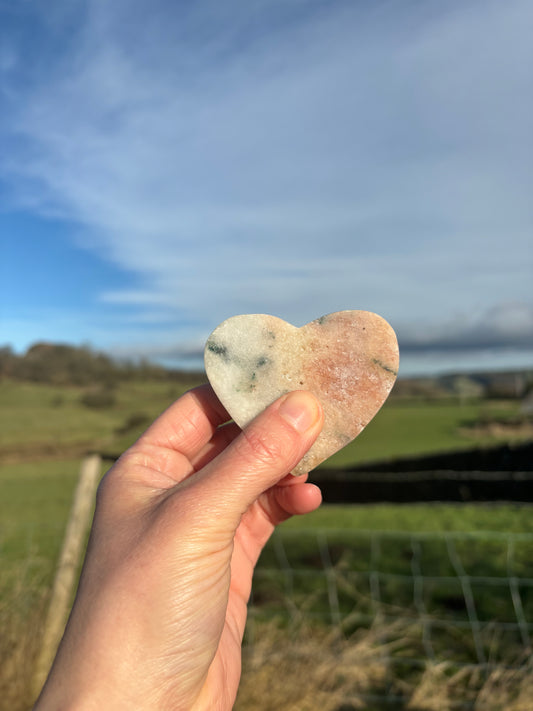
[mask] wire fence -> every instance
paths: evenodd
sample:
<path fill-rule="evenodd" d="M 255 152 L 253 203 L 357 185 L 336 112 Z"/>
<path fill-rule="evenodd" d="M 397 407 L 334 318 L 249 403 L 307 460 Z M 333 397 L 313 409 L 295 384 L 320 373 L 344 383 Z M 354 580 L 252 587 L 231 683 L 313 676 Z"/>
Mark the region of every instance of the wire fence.
<path fill-rule="evenodd" d="M 274 534 L 257 567 L 246 638 L 247 650 L 251 653 L 265 619 L 274 616 L 284 624 L 303 618 L 341 631 L 347 636 L 363 628 L 373 630 L 391 681 L 380 697 L 381 702 L 396 703 L 401 699 L 393 690 L 393 680 L 432 665 L 445 664 L 448 669 L 475 670 L 480 678 L 496 669 L 519 670 L 531 663 L 533 627 L 533 533 L 459 532 L 429 533 L 411 533 L 392 531 L 328 530 L 280 530 Z M 398 635 L 402 637 L 403 644 L 390 644 Z"/>
<path fill-rule="evenodd" d="M 292 529 L 281 526 L 274 534 L 264 550 L 255 573 L 244 647 L 244 658 L 252 656 L 264 632 L 264 625 L 274 621 L 291 634 L 291 624 L 300 622 L 339 633 L 349 643 L 360 630 L 372 630 L 373 643 L 388 677 L 377 693 L 368 691 L 359 695 L 371 708 L 407 708 L 398 680 L 404 680 L 431 666 L 446 665 L 447 669 L 476 674 L 479 683 L 496 670 L 533 672 L 533 532 L 511 533 L 484 531 L 460 532 L 406 532 L 379 530 L 329 529 Z M 24 556 L 46 586 L 52 582 L 53 568 L 49 561 L 55 559 L 64 526 L 55 523 L 47 525 L 0 526 L 0 556 L 5 575 L 11 561 Z M 466 699 L 457 708 L 481 708 Z M 340 654 L 334 644 L 327 653 Z"/>

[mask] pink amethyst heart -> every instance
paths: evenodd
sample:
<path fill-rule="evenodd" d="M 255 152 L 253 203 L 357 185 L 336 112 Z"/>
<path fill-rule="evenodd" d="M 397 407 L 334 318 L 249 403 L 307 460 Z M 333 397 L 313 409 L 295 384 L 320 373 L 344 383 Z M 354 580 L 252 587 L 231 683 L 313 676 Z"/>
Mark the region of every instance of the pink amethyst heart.
<path fill-rule="evenodd" d="M 347 310 L 326 315 L 298 328 L 274 316 L 260 314 L 238 315 L 223 321 L 209 336 L 205 349 L 205 367 L 208 378 L 217 396 L 238 425 L 243 428 L 257 415 L 281 395 L 293 390 L 309 390 L 319 399 L 325 414 L 324 427 L 317 440 L 292 473 L 296 475 L 309 471 L 355 438 L 375 415 L 387 398 L 396 380 L 399 358 L 397 339 L 391 326 L 380 316 L 366 311 Z"/>

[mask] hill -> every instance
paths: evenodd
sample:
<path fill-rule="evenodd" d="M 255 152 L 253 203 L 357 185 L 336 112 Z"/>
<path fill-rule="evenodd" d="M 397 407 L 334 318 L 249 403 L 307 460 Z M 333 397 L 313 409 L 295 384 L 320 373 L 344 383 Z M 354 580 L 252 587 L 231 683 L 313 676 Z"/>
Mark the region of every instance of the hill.
<path fill-rule="evenodd" d="M 135 361 L 114 359 L 104 353 L 96 351 L 87 346 L 77 346 L 44 342 L 38 342 L 29 347 L 25 353 L 18 355 L 8 346 L 0 347 L 0 378 L 26 382 L 43 383 L 53 385 L 70 385 L 79 386 L 96 385 L 109 387 L 124 381 L 141 379 L 146 380 L 189 382 L 196 383 L 200 374 L 167 369 L 146 360 Z"/>
<path fill-rule="evenodd" d="M 94 385 L 109 387 L 127 380 L 171 381 L 183 384 L 192 384 L 205 379 L 205 373 L 168 369 L 146 360 L 119 360 L 89 347 L 45 342 L 37 342 L 28 348 L 25 353 L 18 355 L 8 346 L 0 347 L 0 379 L 50 384 L 83 386 Z M 457 398 L 462 400 L 483 399 L 522 399 L 533 391 L 533 368 L 528 370 L 496 372 L 452 373 L 439 376 L 412 377 L 404 378 L 400 376 L 391 394 L 392 398 L 427 400 Z"/>

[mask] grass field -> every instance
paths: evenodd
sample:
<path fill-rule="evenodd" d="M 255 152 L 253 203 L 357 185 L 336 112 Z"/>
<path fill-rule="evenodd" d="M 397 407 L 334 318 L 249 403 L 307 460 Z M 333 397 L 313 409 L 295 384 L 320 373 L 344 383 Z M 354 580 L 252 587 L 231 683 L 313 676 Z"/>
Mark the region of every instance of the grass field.
<path fill-rule="evenodd" d="M 19 459 L 40 461 L 46 457 L 77 456 L 88 450 L 119 452 L 128 447 L 151 421 L 185 391 L 186 387 L 173 382 L 126 382 L 118 385 L 112 390 L 113 404 L 98 408 L 87 407 L 82 401 L 87 389 L 8 381 L 0 381 L 0 463 Z M 328 465 L 339 466 L 395 457 L 493 444 L 515 438 L 512 433 L 496 435 L 490 432 L 468 432 L 464 426 L 481 418 L 512 418 L 518 414 L 518 403 L 513 401 L 479 401 L 460 404 L 456 401 L 444 400 L 432 403 L 389 400 L 375 418 L 355 441 L 328 460 Z"/>
<path fill-rule="evenodd" d="M 341 584 L 348 584 L 339 598 L 340 612 L 348 614 L 356 599 L 370 600 L 369 567 L 377 566 L 392 582 L 382 587 L 383 601 L 392 609 L 413 607 L 413 585 L 400 579 L 412 575 L 412 542 L 410 536 L 431 535 L 420 547 L 420 561 L 425 575 L 437 577 L 453 573 L 444 540 L 437 541 L 432 535 L 487 531 L 497 536 L 457 542 L 457 549 L 468 575 L 506 576 L 508 572 L 508 549 L 500 535 L 533 533 L 531 507 L 507 505 L 385 505 L 325 506 L 309 516 L 292 519 L 281 526 L 279 538 L 268 545 L 260 561 L 254 599 L 259 638 L 248 659 L 238 708 L 265 711 L 269 709 L 381 709 L 379 704 L 362 706 L 356 694 L 387 687 L 406 691 L 407 677 L 395 679 L 392 686 L 382 662 L 383 648 L 374 628 L 359 632 L 329 626 L 330 602 L 325 581 L 323 555 L 315 537 L 318 530 L 327 538 L 328 555 Z M 0 624 L 0 710 L 21 711 L 29 707 L 26 676 L 19 671 L 28 666 L 37 649 L 38 634 L 83 454 L 88 451 L 121 452 L 141 433 L 144 427 L 187 388 L 168 382 L 129 382 L 114 387 L 112 404 L 98 409 L 82 404 L 86 389 L 1 381 L 0 386 Z M 501 434 L 465 426 L 479 420 L 514 418 L 519 410 L 516 402 L 406 402 L 390 400 L 357 440 L 333 457 L 327 464 L 340 466 L 513 440 L 514 433 Z M 512 600 L 478 591 L 482 618 L 512 618 Z M 459 605 L 463 595 L 454 582 L 448 590 L 432 593 L 425 601 L 438 603 L 437 614 L 446 615 L 446 605 Z M 533 577 L 529 544 L 517 543 L 513 551 L 515 575 Z M 287 612 L 307 597 L 301 609 L 316 613 L 320 628 L 299 619 L 298 630 L 287 627 Z M 280 567 L 279 539 L 283 544 L 288 563 L 294 570 L 307 569 L 307 574 L 292 579 L 293 602 L 287 600 L 287 571 Z M 275 688 L 286 689 L 289 683 L 296 694 L 291 706 L 276 701 Z M 533 619 L 533 596 L 522 591 L 527 619 Z M 517 699 L 530 681 L 514 678 Z M 439 711 L 455 708 L 446 696 L 439 696 Z M 449 689 L 451 672 L 439 679 L 440 689 Z M 396 640 L 410 638 L 407 630 L 396 629 Z M 298 685 L 299 677 L 308 680 L 314 673 L 316 684 Z M 269 686 L 271 706 L 259 702 Z M 379 537 L 380 555 L 375 561 L 375 534 Z M 521 710 L 507 699 L 503 708 Z M 427 709 L 422 700 L 409 708 Z M 428 679 L 417 676 L 418 687 Z M 419 699 L 412 687 L 409 693 L 414 700 Z M 490 693 L 497 698 L 493 679 Z M 320 666 L 312 661 L 320 654 Z"/>
<path fill-rule="evenodd" d="M 184 392 L 187 387 L 167 382 L 129 382 L 118 385 L 112 390 L 113 404 L 95 409 L 84 405 L 82 399 L 87 390 L 78 387 L 2 381 L 0 385 L 0 461 L 9 457 L 28 459 L 33 456 L 38 459 L 48 456 L 58 457 L 63 452 L 110 449 L 119 451 L 131 444 L 144 427 Z"/>
<path fill-rule="evenodd" d="M 29 576 L 45 590 L 51 583 L 54 567 L 59 551 L 81 463 L 77 460 L 14 463 L 0 467 L 0 553 L 2 561 L 2 571 L 0 577 L 0 590 L 10 581 L 20 575 L 20 565 L 24 566 L 25 576 Z"/>
<path fill-rule="evenodd" d="M 277 695 L 279 708 L 310 709 L 340 709 L 446 711 L 469 708 L 478 711 L 529 711 L 533 686 L 529 640 L 533 632 L 533 523 L 530 506 L 501 505 L 384 505 L 326 506 L 307 517 L 292 519 L 283 524 L 263 552 L 256 573 L 248 634 L 250 639 L 238 709 L 261 708 L 260 697 Z M 290 686 L 290 704 L 283 692 Z"/>
<path fill-rule="evenodd" d="M 41 564 L 45 581 L 49 579 L 47 568 L 57 555 L 60 535 L 67 515 L 82 455 L 88 450 L 105 451 L 118 454 L 133 442 L 151 420 L 182 394 L 186 387 L 170 382 L 128 382 L 115 387 L 113 405 L 99 410 L 82 405 L 84 389 L 2 381 L 0 385 L 0 479 L 0 541 L 4 566 L 23 558 L 31 558 Z M 513 417 L 517 411 L 517 403 L 502 401 L 461 404 L 447 401 L 432 403 L 395 402 L 389 401 L 361 435 L 351 444 L 328 460 L 327 464 L 339 466 L 400 456 L 470 447 L 476 444 L 493 444 L 498 439 L 491 436 L 465 437 L 463 424 L 484 417 Z M 333 515 L 325 508 L 313 516 L 308 525 L 328 526 L 328 515 L 340 526 L 376 527 L 394 529 L 403 525 L 398 516 L 418 527 L 452 525 L 449 520 L 425 515 L 425 523 L 419 520 L 422 509 L 365 507 L 359 509 L 351 508 L 341 517 L 337 507 Z M 517 518 L 507 521 L 509 526 L 516 526 Z M 485 522 L 488 528 L 498 523 L 493 520 Z M 463 526 L 478 526 L 473 520 Z"/>
<path fill-rule="evenodd" d="M 388 402 L 358 437 L 351 443 L 328 460 L 328 466 L 344 466 L 405 456 L 412 456 L 470 448 L 476 446 L 486 446 L 501 442 L 514 441 L 524 435 L 515 436 L 508 433 L 496 436 L 492 433 L 472 430 L 467 426 L 471 423 L 480 420 L 503 419 L 515 417 L 518 412 L 518 403 L 510 401 L 480 401 L 460 404 L 456 401 L 444 401 L 430 403 L 393 401 Z"/>
<path fill-rule="evenodd" d="M 379 603 L 391 609 L 413 611 L 414 598 L 413 579 L 416 573 L 424 581 L 424 604 L 428 612 L 443 618 L 468 620 L 461 581 L 455 566 L 457 558 L 464 575 L 475 581 L 478 620 L 517 620 L 509 590 L 509 575 L 524 580 L 533 579 L 531 552 L 533 541 L 533 524 L 530 507 L 500 504 L 491 506 L 435 504 L 402 506 L 382 504 L 369 506 L 327 506 L 304 518 L 292 519 L 282 526 L 266 547 L 259 562 L 255 601 L 264 609 L 282 611 L 289 576 L 291 594 L 303 602 L 311 587 L 316 595 L 312 612 L 325 620 L 331 617 L 325 570 L 338 577 L 338 584 L 345 587 L 345 594 L 338 597 L 338 611 L 344 616 L 354 610 L 359 600 L 358 613 L 371 615 L 376 602 L 371 586 L 371 575 L 381 577 Z M 522 589 L 522 606 L 525 617 L 533 622 L 533 585 L 527 584 Z M 495 588 L 487 589 L 484 581 L 490 579 Z"/>
<path fill-rule="evenodd" d="M 32 562 L 30 567 L 46 586 L 50 581 L 82 456 L 88 450 L 106 451 L 118 454 L 133 442 L 149 422 L 177 398 L 187 388 L 173 382 L 129 382 L 118 385 L 113 391 L 113 405 L 99 409 L 86 407 L 82 401 L 86 389 L 1 381 L 0 400 L 3 406 L 0 412 L 0 541 L 4 582 L 8 570 L 22 560 Z M 480 419 L 515 417 L 518 403 L 507 401 L 483 401 L 461 404 L 444 400 L 432 403 L 389 401 L 361 435 L 351 444 L 328 460 L 327 464 L 339 466 L 407 455 L 492 444 L 498 439 L 492 436 L 469 437 L 464 434 L 464 424 Z M 364 506 L 323 508 L 305 520 L 305 526 L 359 529 L 410 530 L 525 530 L 530 525 L 524 512 L 481 508 Z M 287 531 L 302 524 L 299 519 L 286 523 Z"/>

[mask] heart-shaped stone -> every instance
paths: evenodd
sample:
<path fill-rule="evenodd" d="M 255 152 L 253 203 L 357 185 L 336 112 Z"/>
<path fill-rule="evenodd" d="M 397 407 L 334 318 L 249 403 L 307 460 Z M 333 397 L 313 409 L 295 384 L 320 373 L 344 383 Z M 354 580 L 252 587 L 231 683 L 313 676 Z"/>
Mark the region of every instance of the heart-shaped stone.
<path fill-rule="evenodd" d="M 396 335 L 390 325 L 378 315 L 364 311 L 342 311 L 327 315 L 298 328 L 274 316 L 260 314 L 240 315 L 230 318 L 219 325 L 208 338 L 205 349 L 205 367 L 208 378 L 216 394 L 236 423 L 243 428 L 257 415 L 280 396 L 292 390 L 307 390 L 313 393 L 321 403 L 325 417 L 324 427 L 317 440 L 292 473 L 297 475 L 308 471 L 350 442 L 363 430 L 385 401 L 396 379 L 399 357 Z"/>

